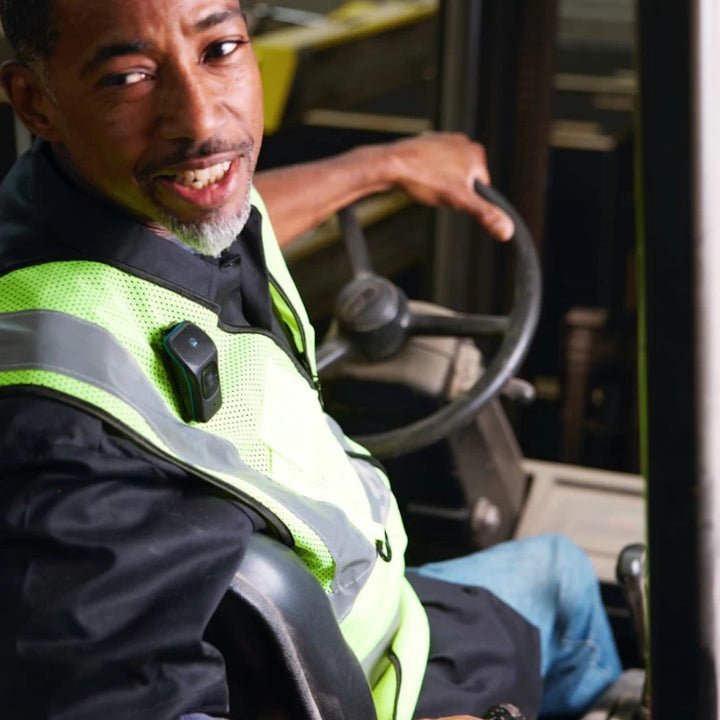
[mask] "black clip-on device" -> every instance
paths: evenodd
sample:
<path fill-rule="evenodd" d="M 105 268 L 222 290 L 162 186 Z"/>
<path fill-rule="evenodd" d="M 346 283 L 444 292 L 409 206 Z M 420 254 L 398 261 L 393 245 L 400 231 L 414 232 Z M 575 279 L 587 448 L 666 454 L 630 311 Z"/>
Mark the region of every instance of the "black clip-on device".
<path fill-rule="evenodd" d="M 222 405 L 217 349 L 211 338 L 199 327 L 188 321 L 184 321 L 172 327 L 164 336 L 162 342 L 165 353 L 169 360 L 167 364 L 182 402 L 185 419 L 200 422 L 208 422 Z"/>

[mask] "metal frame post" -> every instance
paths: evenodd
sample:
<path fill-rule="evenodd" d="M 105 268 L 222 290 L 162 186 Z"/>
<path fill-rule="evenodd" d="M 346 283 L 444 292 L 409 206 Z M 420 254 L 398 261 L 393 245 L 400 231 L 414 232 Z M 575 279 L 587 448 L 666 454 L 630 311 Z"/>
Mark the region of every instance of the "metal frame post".
<path fill-rule="evenodd" d="M 638 0 L 638 65 L 640 85 L 640 108 L 638 118 L 638 202 L 641 316 L 640 323 L 641 432 L 648 505 L 650 646 L 652 720 L 717 718 L 718 587 L 718 483 L 720 479 L 720 173 L 720 10 L 712 0 Z"/>

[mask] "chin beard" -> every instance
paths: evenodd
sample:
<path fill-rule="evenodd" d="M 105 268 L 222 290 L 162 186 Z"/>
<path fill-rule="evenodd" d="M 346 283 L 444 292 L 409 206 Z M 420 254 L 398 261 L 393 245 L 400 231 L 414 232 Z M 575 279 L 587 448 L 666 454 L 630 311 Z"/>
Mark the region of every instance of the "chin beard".
<path fill-rule="evenodd" d="M 248 196 L 241 211 L 237 216 L 194 223 L 185 223 L 172 216 L 168 216 L 163 219 L 163 225 L 179 240 L 193 249 L 204 255 L 217 256 L 231 245 L 245 226 L 251 211 L 251 204 Z"/>

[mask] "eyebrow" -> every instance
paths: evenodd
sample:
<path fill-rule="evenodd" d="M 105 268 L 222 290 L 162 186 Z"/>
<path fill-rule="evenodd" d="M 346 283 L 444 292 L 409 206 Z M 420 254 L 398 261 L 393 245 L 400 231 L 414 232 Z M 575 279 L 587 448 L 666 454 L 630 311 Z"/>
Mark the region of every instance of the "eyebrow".
<path fill-rule="evenodd" d="M 95 53 L 83 66 L 80 73 L 81 77 L 86 76 L 103 63 L 111 59 L 128 55 L 141 53 L 152 47 L 152 42 L 141 40 L 114 43 L 100 47 Z M 245 12 L 238 6 L 210 14 L 196 23 L 193 28 L 197 33 L 206 30 L 229 20 L 237 18 L 245 18 Z"/>
<path fill-rule="evenodd" d="M 114 43 L 100 47 L 95 53 L 81 68 L 80 75 L 82 77 L 86 76 L 104 62 L 113 58 L 128 55 L 142 53 L 152 46 L 152 43 L 148 41 L 136 40 L 137 41 Z"/>

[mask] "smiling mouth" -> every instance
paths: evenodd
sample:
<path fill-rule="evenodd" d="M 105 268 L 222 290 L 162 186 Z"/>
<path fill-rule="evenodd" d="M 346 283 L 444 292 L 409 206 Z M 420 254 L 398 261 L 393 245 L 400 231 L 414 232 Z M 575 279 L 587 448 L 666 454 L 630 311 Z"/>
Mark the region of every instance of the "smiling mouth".
<path fill-rule="evenodd" d="M 173 175 L 169 177 L 171 181 L 194 190 L 201 190 L 212 184 L 218 183 L 225 177 L 229 170 L 232 163 L 228 160 L 206 168 L 187 170 Z"/>

